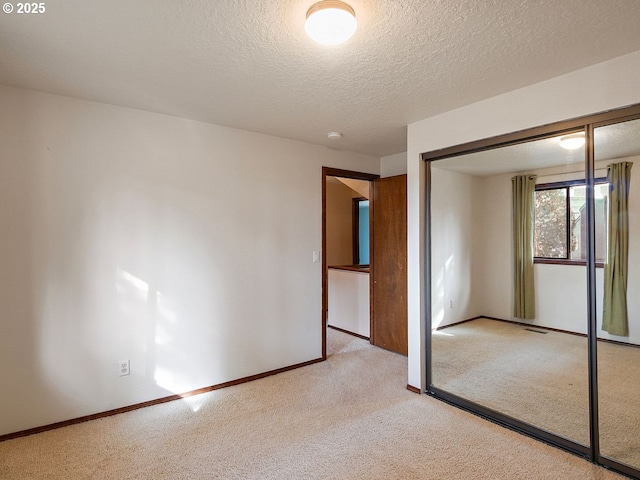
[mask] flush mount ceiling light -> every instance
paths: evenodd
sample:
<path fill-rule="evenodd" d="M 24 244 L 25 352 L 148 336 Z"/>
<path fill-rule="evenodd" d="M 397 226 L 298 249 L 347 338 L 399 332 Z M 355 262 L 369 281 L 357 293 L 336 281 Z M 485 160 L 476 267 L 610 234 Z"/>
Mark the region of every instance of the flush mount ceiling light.
<path fill-rule="evenodd" d="M 585 144 L 585 137 L 584 132 L 579 132 L 577 133 L 571 134 L 560 137 L 560 146 L 568 150 L 572 150 L 577 149 L 581 147 Z"/>
<path fill-rule="evenodd" d="M 357 21 L 355 17 L 355 12 L 351 6 L 339 0 L 323 0 L 312 5 L 307 12 L 305 26 L 305 30 L 310 37 L 317 42 L 326 45 L 336 45 L 345 42 L 354 34 L 357 27 Z"/>

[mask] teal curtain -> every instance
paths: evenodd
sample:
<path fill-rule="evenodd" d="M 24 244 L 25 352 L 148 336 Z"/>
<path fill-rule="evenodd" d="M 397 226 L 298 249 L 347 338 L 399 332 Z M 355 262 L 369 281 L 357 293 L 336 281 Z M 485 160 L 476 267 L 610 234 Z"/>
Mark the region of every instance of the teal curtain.
<path fill-rule="evenodd" d="M 613 335 L 622 336 L 628 336 L 627 287 L 628 265 L 628 240 L 629 234 L 628 201 L 632 162 L 622 162 L 608 165 L 607 180 L 609 184 L 607 256 L 604 271 L 604 288 L 602 329 Z"/>
<path fill-rule="evenodd" d="M 525 319 L 535 319 L 535 297 L 533 259 L 535 200 L 535 176 L 529 175 L 512 177 L 513 223 L 514 282 L 514 317 Z"/>

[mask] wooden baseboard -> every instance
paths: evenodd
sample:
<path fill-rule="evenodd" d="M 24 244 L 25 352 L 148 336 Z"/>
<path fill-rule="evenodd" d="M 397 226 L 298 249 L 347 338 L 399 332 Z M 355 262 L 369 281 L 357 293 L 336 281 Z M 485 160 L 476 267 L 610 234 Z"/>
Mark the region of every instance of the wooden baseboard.
<path fill-rule="evenodd" d="M 107 411 L 67 420 L 4 435 L 0 435 L 0 442 L 39 433 L 109 416 L 120 414 L 147 407 L 169 402 L 196 395 L 249 382 L 299 368 L 322 362 L 322 358 L 313 360 L 257 374 L 223 383 L 202 388 L 179 394 L 172 395 Z"/>
<path fill-rule="evenodd" d="M 407 384 L 407 390 L 408 390 L 414 393 L 420 394 L 422 393 L 420 389 L 411 385 Z"/>
<path fill-rule="evenodd" d="M 350 331 L 337 327 L 331 325 L 327 325 L 327 327 L 337 331 L 357 337 L 365 340 L 370 341 L 370 338 Z"/>
<path fill-rule="evenodd" d="M 478 319 L 485 318 L 496 320 L 498 320 L 490 317 L 482 316 L 478 316 L 476 317 L 475 317 L 463 320 L 442 326 L 437 327 L 435 330 L 437 331 L 469 322 L 473 321 Z"/>

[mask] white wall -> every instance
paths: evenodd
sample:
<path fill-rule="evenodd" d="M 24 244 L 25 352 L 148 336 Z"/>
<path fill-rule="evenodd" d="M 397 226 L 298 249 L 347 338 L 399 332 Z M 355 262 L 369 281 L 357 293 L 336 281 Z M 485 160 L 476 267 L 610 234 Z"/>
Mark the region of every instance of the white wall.
<path fill-rule="evenodd" d="M 379 173 L 379 158 L 334 151 L 321 147 L 163 115 L 0 86 L 0 304 L 2 308 L 0 343 L 0 435 L 137 403 L 319 358 L 321 354 L 321 264 L 312 262 L 312 251 L 321 249 L 321 166 Z M 131 376 L 118 378 L 116 362 L 131 359 Z"/>
<path fill-rule="evenodd" d="M 472 176 L 434 167 L 431 169 L 432 187 L 431 223 L 432 227 L 431 240 L 432 268 L 431 272 L 432 290 L 432 328 L 440 327 L 484 314 L 479 302 L 477 285 L 482 280 L 477 275 L 477 263 L 481 256 L 476 254 L 478 241 L 482 236 L 478 229 L 482 227 L 477 217 L 482 210 L 478 203 L 480 179 Z"/>
<path fill-rule="evenodd" d="M 384 178 L 384 177 L 388 177 L 400 175 L 403 175 L 407 173 L 407 153 L 405 152 L 400 153 L 380 158 L 380 176 Z"/>
<path fill-rule="evenodd" d="M 369 272 L 340 270 L 329 268 L 328 273 L 328 313 L 327 324 L 365 337 L 370 337 L 370 281 Z"/>
<path fill-rule="evenodd" d="M 425 245 L 424 230 L 424 202 L 425 194 L 424 165 L 420 158 L 421 153 L 480 139 L 634 104 L 640 102 L 640 50 L 631 54 L 567 74 L 408 125 L 408 265 L 409 361 L 408 384 L 420 388 L 425 388 L 424 313 L 425 309 L 424 272 Z"/>

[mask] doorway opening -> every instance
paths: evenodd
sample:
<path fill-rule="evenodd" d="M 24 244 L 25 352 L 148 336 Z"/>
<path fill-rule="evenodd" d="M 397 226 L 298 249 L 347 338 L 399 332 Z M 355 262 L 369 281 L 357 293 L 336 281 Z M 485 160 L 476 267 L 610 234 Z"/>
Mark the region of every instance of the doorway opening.
<path fill-rule="evenodd" d="M 377 179 L 378 175 L 332 168 L 323 166 L 322 173 L 322 358 L 327 359 L 327 328 L 330 324 L 334 328 L 366 338 L 372 343 L 372 290 L 371 269 L 373 261 L 370 249 L 373 227 L 373 211 L 374 207 L 371 195 L 373 188 L 372 182 Z M 332 318 L 329 322 L 330 289 L 332 293 Z"/>
<path fill-rule="evenodd" d="M 322 246 L 322 358 L 326 359 L 327 346 L 326 331 L 328 325 L 340 329 L 340 316 L 348 323 L 342 330 L 367 338 L 373 345 L 405 355 L 408 349 L 407 320 L 407 174 L 381 178 L 377 175 L 323 167 Z M 348 242 L 342 242 L 343 257 L 332 257 L 330 245 L 330 231 L 329 192 L 336 176 L 342 183 L 349 184 L 351 192 L 344 203 L 347 217 L 346 227 Z M 366 254 L 352 239 L 358 238 L 361 222 L 354 222 L 355 198 L 369 197 L 368 221 L 369 261 L 365 264 Z M 358 200 L 358 211 L 366 212 L 366 207 Z M 369 187 L 360 191 L 356 181 Z M 344 302 L 339 304 L 340 296 Z"/>

